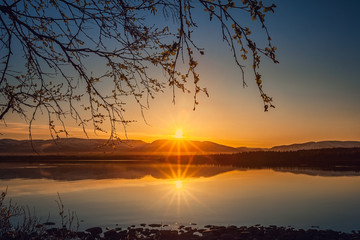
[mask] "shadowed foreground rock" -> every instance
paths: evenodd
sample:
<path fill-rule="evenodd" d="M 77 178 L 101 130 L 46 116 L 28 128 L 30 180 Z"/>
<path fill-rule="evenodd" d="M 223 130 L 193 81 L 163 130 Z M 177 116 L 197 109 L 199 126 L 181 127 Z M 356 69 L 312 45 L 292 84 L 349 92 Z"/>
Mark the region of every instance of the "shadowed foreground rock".
<path fill-rule="evenodd" d="M 102 229 L 98 227 L 88 229 L 84 232 L 78 232 L 72 231 L 62 228 L 50 228 L 40 232 L 24 233 L 26 232 L 10 232 L 2 237 L 2 239 L 84 239 L 91 240 L 95 239 L 112 240 L 127 239 L 125 240 L 137 239 L 162 240 L 160 239 L 190 240 L 194 239 L 199 240 L 203 239 L 208 240 L 256 240 L 268 239 L 287 240 L 302 240 L 315 239 L 334 240 L 332 239 L 351 240 L 360 239 L 360 231 L 350 233 L 346 233 L 329 230 L 325 230 L 311 229 L 307 230 L 273 226 L 266 227 L 258 225 L 249 227 L 243 226 L 239 227 L 233 226 L 220 226 L 208 225 L 203 228 L 194 228 L 190 226 L 181 226 L 177 229 L 169 229 L 160 224 L 149 224 L 147 228 L 144 223 L 140 227 L 132 226 L 122 230 L 121 228 L 111 229 L 102 233 Z"/>

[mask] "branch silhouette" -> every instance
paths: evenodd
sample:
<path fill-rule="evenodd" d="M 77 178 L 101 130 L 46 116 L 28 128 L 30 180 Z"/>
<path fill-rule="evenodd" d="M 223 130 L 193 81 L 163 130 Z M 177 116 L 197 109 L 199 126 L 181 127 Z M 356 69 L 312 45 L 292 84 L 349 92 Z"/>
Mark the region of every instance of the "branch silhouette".
<path fill-rule="evenodd" d="M 110 139 L 118 139 L 117 129 L 121 126 L 125 128 L 130 121 L 125 118 L 126 103 L 130 101 L 130 96 L 138 104 L 141 112 L 149 108 L 149 100 L 168 87 L 172 88 L 174 103 L 176 88 L 186 93 L 192 93 L 194 98 L 194 110 L 199 103 L 197 97 L 200 92 L 208 96 L 207 88 L 199 85 L 200 77 L 197 69 L 198 63 L 197 56 L 205 54 L 205 50 L 198 46 L 191 34 L 198 29 L 193 14 L 205 11 L 211 24 L 220 23 L 220 30 L 223 39 L 229 46 L 235 62 L 241 71 L 243 85 L 246 86 L 243 62 L 250 56 L 256 83 L 266 111 L 273 106 L 272 99 L 263 91 L 261 76 L 259 72 L 260 56 L 264 56 L 277 63 L 275 52 L 265 21 L 265 13 L 274 12 L 275 4 L 265 6 L 261 1 L 251 0 L 234 1 L 186 0 L 173 1 L 167 0 L 140 0 L 136 1 L 114 0 L 99 1 L 83 0 L 70 1 L 64 0 L 20 0 L 14 1 L 4 0 L 0 5 L 0 120 L 4 121 L 9 115 L 14 114 L 24 118 L 29 124 L 29 135 L 31 139 L 31 126 L 38 114 L 47 114 L 50 134 L 54 140 L 63 134 L 68 135 L 66 118 L 71 117 L 83 130 L 87 137 L 88 126 L 92 126 L 95 132 L 107 132 Z M 258 20 L 267 37 L 267 46 L 259 47 L 251 37 L 251 30 L 239 21 L 239 14 L 248 14 L 254 21 Z M 159 79 L 154 73 L 162 70 L 165 79 Z M 173 22 L 167 26 L 162 23 L 164 19 Z"/>

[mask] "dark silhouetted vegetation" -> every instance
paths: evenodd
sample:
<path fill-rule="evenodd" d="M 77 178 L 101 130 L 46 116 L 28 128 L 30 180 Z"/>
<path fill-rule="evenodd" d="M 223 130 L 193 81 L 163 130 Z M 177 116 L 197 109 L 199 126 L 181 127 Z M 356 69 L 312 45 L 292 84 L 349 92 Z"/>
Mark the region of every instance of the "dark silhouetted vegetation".
<path fill-rule="evenodd" d="M 13 239 L 73 239 L 77 238 L 77 231 L 79 228 L 79 222 L 74 211 L 67 210 L 66 211 L 59 194 L 57 202 L 60 221 L 60 226 L 54 227 L 56 224 L 47 220 L 41 222 L 40 218 L 30 211 L 29 207 L 21 206 L 11 201 L 12 200 L 6 201 L 7 189 L 0 194 L 0 240 Z"/>
<path fill-rule="evenodd" d="M 192 156 L 190 159 L 191 163 L 196 164 L 204 164 L 227 165 L 248 168 L 265 168 L 288 167 L 302 167 L 315 168 L 327 170 L 360 170 L 360 148 L 336 148 L 332 149 L 326 149 L 304 150 L 284 152 L 270 151 L 247 152 L 231 154 L 199 155 Z M 176 162 L 178 157 L 169 157 L 168 161 Z M 189 161 L 189 157 L 185 156 L 182 156 L 182 161 Z"/>

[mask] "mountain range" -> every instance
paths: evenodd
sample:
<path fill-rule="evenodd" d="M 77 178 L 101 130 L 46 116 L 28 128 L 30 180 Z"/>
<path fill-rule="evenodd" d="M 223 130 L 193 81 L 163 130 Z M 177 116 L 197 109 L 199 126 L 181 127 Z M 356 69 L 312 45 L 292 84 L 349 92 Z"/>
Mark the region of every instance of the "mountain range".
<path fill-rule="evenodd" d="M 232 147 L 208 141 L 172 140 L 156 140 L 150 143 L 145 142 L 141 140 L 128 140 L 112 142 L 108 142 L 108 140 L 100 139 L 67 138 L 58 140 L 24 140 L 0 139 L 0 155 L 26 155 L 30 154 L 59 155 L 63 155 L 72 154 L 70 155 L 97 153 L 98 154 L 112 154 L 133 155 L 156 154 L 154 155 L 175 154 L 179 153 L 186 154 L 206 154 L 229 153 L 260 151 L 292 151 L 316 149 L 331 148 L 360 148 L 360 141 L 327 141 L 300 143 L 288 145 L 275 146 L 271 148 L 264 148 Z"/>

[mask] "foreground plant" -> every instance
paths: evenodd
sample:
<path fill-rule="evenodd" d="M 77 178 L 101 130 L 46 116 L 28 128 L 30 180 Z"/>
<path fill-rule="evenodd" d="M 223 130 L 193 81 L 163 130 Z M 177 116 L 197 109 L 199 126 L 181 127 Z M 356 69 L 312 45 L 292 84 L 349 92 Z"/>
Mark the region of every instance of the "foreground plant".
<path fill-rule="evenodd" d="M 55 223 L 47 221 L 41 223 L 41 219 L 34 214 L 31 214 L 30 209 L 27 207 L 21 206 L 9 200 L 7 204 L 6 202 L 7 189 L 1 193 L 0 198 L 0 239 L 4 240 L 7 239 L 68 239 L 77 238 L 77 232 L 80 225 L 75 212 L 70 210 L 66 211 L 59 194 L 57 202 L 59 210 L 59 214 L 61 223 L 61 227 L 56 227 Z M 77 225 L 73 227 L 75 219 L 77 221 Z"/>
<path fill-rule="evenodd" d="M 10 200 L 7 205 L 5 202 L 5 198 L 7 194 L 7 189 L 1 193 L 0 198 L 0 239 L 14 238 L 12 239 L 22 238 L 29 233 L 36 233 L 40 234 L 43 230 L 42 228 L 38 226 L 39 220 L 35 215 L 31 215 L 29 208 L 26 208 L 18 205 Z"/>

